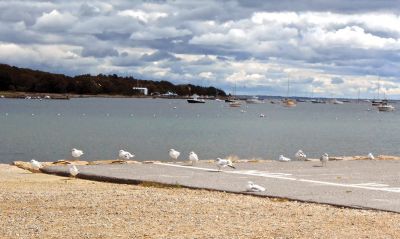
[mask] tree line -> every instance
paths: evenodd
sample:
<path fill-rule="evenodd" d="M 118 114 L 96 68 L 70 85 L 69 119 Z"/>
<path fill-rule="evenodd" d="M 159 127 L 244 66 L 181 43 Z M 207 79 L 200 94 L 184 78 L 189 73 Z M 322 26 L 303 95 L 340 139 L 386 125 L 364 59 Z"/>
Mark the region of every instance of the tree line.
<path fill-rule="evenodd" d="M 147 87 L 149 94 L 164 94 L 168 92 L 174 93 L 181 96 L 196 94 L 200 95 L 225 96 L 225 91 L 212 87 L 205 87 L 189 84 L 182 84 L 176 85 L 167 81 L 156 81 L 136 79 L 130 76 L 126 77 L 122 77 L 115 74 L 107 75 L 101 74 L 94 76 L 88 74 L 80 75 L 72 77 L 61 74 L 56 74 L 12 66 L 4 64 L 0 64 L 0 91 L 30 92 L 41 93 L 76 94 L 98 95 L 96 94 L 117 95 L 128 95 L 126 96 L 140 95 L 142 92 L 131 89 L 134 87 Z"/>

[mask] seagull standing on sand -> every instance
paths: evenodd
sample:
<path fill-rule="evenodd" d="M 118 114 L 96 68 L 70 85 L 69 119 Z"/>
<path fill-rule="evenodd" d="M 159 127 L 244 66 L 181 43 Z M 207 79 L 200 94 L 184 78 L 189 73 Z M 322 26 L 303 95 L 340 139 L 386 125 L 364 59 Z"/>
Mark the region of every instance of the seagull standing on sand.
<path fill-rule="evenodd" d="M 280 155 L 278 161 L 283 162 L 287 162 L 291 161 L 291 159 L 283 156 L 284 155 Z"/>
<path fill-rule="evenodd" d="M 74 159 L 79 159 L 81 155 L 82 156 L 84 154 L 83 151 L 75 148 L 74 148 L 71 150 L 71 154 Z"/>
<path fill-rule="evenodd" d="M 33 169 L 36 170 L 41 170 L 39 169 L 43 167 L 42 163 L 39 162 L 34 159 L 33 158 L 30 162 Z"/>
<path fill-rule="evenodd" d="M 299 160 L 303 161 L 307 159 L 307 157 L 305 153 L 301 150 L 300 150 L 295 154 L 295 158 L 298 160 Z"/>
<path fill-rule="evenodd" d="M 217 158 L 216 163 L 219 171 L 221 171 L 221 168 L 226 167 L 227 167 L 227 166 L 232 168 L 235 169 L 236 169 L 233 165 L 231 160 L 227 159 L 225 159 Z"/>
<path fill-rule="evenodd" d="M 130 153 L 130 152 L 123 150 L 119 150 L 119 154 L 118 155 L 120 159 L 125 160 L 129 160 L 130 158 L 134 158 L 135 156 L 135 155 Z"/>
<path fill-rule="evenodd" d="M 254 184 L 252 181 L 248 181 L 248 183 L 246 187 L 246 191 L 251 192 L 261 192 L 265 191 L 265 188 L 259 185 Z"/>
<path fill-rule="evenodd" d="M 195 152 L 191 151 L 189 155 L 189 159 L 191 162 L 192 166 L 198 162 L 199 160 L 197 154 Z"/>
<path fill-rule="evenodd" d="M 375 158 L 372 153 L 369 153 L 367 157 L 369 158 L 367 159 L 374 160 Z"/>
<path fill-rule="evenodd" d="M 326 164 L 329 160 L 329 155 L 326 153 L 324 153 L 320 158 L 320 160 L 322 164 L 322 166 L 326 166 Z"/>
<path fill-rule="evenodd" d="M 74 165 L 69 165 L 69 172 L 72 177 L 77 177 L 75 176 L 79 174 L 79 172 L 78 168 Z"/>
<path fill-rule="evenodd" d="M 177 151 L 173 149 L 170 149 L 169 152 L 169 156 L 176 161 L 180 155 L 180 152 Z"/>

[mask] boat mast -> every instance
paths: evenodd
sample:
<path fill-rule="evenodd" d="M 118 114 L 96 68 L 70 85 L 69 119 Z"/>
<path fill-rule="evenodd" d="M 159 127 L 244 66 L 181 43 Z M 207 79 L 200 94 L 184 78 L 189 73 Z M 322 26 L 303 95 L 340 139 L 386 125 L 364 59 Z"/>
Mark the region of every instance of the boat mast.
<path fill-rule="evenodd" d="M 378 101 L 380 98 L 380 78 L 378 78 Z"/>
<path fill-rule="evenodd" d="M 290 82 L 288 78 L 287 85 L 287 91 L 286 98 L 289 98 L 289 86 Z"/>

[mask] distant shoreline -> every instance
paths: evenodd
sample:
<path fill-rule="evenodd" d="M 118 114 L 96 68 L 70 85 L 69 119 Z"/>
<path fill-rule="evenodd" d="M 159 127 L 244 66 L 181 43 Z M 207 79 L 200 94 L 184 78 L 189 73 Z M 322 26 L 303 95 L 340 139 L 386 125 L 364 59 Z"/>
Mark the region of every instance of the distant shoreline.
<path fill-rule="evenodd" d="M 38 97 L 40 97 L 40 99 L 45 99 L 46 95 L 50 97 L 50 99 L 54 99 L 67 100 L 73 98 L 151 98 L 172 99 L 187 99 L 191 97 L 189 96 L 171 96 L 153 95 L 155 96 L 147 95 L 115 95 L 99 94 L 95 95 L 81 94 L 71 94 L 49 93 L 26 92 L 6 92 L 8 91 L 2 92 L 0 90 L 0 96 L 3 96 L 4 98 L 19 99 L 24 99 L 27 97 L 31 97 L 34 99 Z M 205 99 L 214 99 L 214 97 L 205 97 Z M 221 97 L 221 99 L 227 98 L 225 97 Z"/>

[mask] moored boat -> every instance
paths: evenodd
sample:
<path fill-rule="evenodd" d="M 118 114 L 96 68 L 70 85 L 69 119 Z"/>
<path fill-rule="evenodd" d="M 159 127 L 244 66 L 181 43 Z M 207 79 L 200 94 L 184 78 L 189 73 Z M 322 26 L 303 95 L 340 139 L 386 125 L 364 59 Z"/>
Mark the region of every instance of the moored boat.
<path fill-rule="evenodd" d="M 204 99 L 200 99 L 199 100 L 198 95 L 193 95 L 192 98 L 188 99 L 187 100 L 188 103 L 205 103 L 205 100 Z"/>
<path fill-rule="evenodd" d="M 380 112 L 390 112 L 395 110 L 395 107 L 394 106 L 387 103 L 383 103 L 381 104 L 377 107 Z"/>
<path fill-rule="evenodd" d="M 231 107 L 241 107 L 241 102 L 239 101 L 232 101 L 234 102 L 230 102 L 229 105 Z"/>
<path fill-rule="evenodd" d="M 292 99 L 284 99 L 283 101 L 283 105 L 286 107 L 295 107 L 296 105 L 296 101 Z"/>
<path fill-rule="evenodd" d="M 256 96 L 254 96 L 248 99 L 246 99 L 246 103 L 249 104 L 260 104 L 265 102 L 261 100 Z"/>

